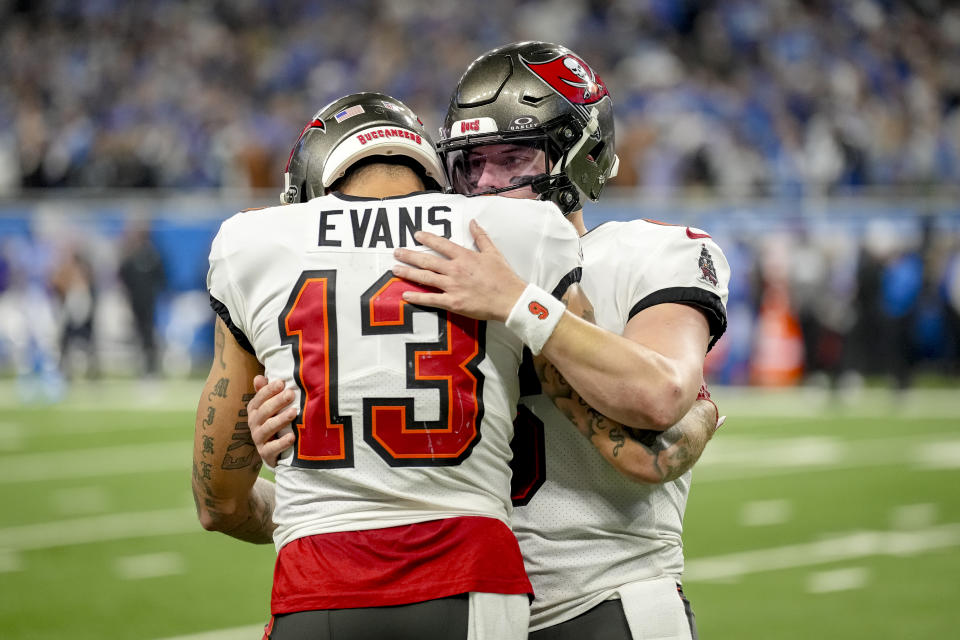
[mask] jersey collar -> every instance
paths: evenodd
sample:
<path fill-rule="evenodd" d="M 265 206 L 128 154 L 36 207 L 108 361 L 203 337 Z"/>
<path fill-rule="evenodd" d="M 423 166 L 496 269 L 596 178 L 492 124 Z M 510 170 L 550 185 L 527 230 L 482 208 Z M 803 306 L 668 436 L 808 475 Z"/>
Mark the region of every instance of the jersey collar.
<path fill-rule="evenodd" d="M 382 201 L 396 199 L 401 199 L 419 195 L 436 194 L 443 193 L 435 190 L 431 191 L 426 190 L 424 191 L 417 191 L 406 194 L 384 197 L 385 198 L 365 197 L 357 196 L 345 194 L 339 191 L 334 191 L 328 194 L 342 200 L 359 202 L 362 201 Z"/>

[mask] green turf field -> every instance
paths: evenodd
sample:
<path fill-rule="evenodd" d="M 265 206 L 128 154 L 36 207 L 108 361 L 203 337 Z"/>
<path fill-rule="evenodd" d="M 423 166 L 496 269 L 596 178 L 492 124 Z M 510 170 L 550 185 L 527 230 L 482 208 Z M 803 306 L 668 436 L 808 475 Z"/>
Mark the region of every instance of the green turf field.
<path fill-rule="evenodd" d="M 763 638 L 955 638 L 960 626 L 960 402 L 960 389 L 915 391 L 899 399 L 875 390 L 837 404 L 816 391 L 764 393 L 718 388 L 714 393 L 729 418 L 696 469 L 686 521 L 688 570 L 684 586 L 697 614 L 701 638 L 712 640 Z M 194 403 L 201 382 L 152 385 L 114 383 L 75 388 L 64 402 L 53 406 L 23 406 L 7 380 L 0 389 L 0 637 L 7 639 L 103 638 L 228 640 L 259 637 L 257 629 L 267 618 L 273 549 L 202 531 L 195 519 L 189 485 Z"/>

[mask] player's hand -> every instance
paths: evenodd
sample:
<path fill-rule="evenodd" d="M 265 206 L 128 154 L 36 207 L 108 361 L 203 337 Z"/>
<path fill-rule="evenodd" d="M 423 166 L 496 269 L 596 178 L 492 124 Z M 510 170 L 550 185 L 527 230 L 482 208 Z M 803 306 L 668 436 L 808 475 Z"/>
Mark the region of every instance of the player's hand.
<path fill-rule="evenodd" d="M 420 231 L 415 234 L 414 239 L 441 255 L 406 249 L 395 249 L 394 257 L 406 264 L 394 266 L 393 273 L 397 276 L 438 290 L 438 292 L 408 291 L 403 294 L 403 300 L 413 304 L 440 308 L 480 320 L 505 321 L 527 285 L 513 270 L 482 228 L 474 219 L 469 226 L 479 251 L 473 251 L 432 233 Z"/>
<path fill-rule="evenodd" d="M 277 433 L 290 424 L 297 415 L 298 409 L 294 406 L 287 407 L 295 397 L 293 390 L 286 389 L 283 380 L 268 381 L 266 377 L 259 375 L 254 378 L 255 396 L 247 403 L 247 417 L 252 439 L 262 460 L 271 468 L 275 467 L 282 451 L 294 445 L 295 437 L 292 431 L 277 438 Z"/>

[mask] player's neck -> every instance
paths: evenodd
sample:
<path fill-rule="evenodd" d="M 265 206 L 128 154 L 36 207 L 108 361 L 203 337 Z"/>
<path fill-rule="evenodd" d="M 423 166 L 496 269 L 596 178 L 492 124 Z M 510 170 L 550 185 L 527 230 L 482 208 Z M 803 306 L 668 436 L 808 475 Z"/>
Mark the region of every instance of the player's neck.
<path fill-rule="evenodd" d="M 411 172 L 410 176 L 399 177 L 395 175 L 391 176 L 371 175 L 361 180 L 353 180 L 341 190 L 344 194 L 358 197 L 371 198 L 381 198 L 399 196 L 425 190 L 421 179 Z"/>
<path fill-rule="evenodd" d="M 587 232 L 583 219 L 583 211 L 582 208 L 567 215 L 567 219 L 575 228 L 579 236 L 584 236 Z"/>

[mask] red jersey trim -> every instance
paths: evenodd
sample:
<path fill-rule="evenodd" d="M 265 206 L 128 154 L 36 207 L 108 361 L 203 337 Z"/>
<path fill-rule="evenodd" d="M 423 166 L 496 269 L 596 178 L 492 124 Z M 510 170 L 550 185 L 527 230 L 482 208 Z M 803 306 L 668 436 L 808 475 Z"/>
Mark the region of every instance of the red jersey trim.
<path fill-rule="evenodd" d="M 526 575 L 518 543 L 510 528 L 493 517 L 457 517 L 391 528 L 321 534 L 293 540 L 281 549 L 275 565 L 271 609 L 273 615 L 309 610 L 388 606 L 413 603 L 469 592 L 532 594 L 532 587 Z"/>

